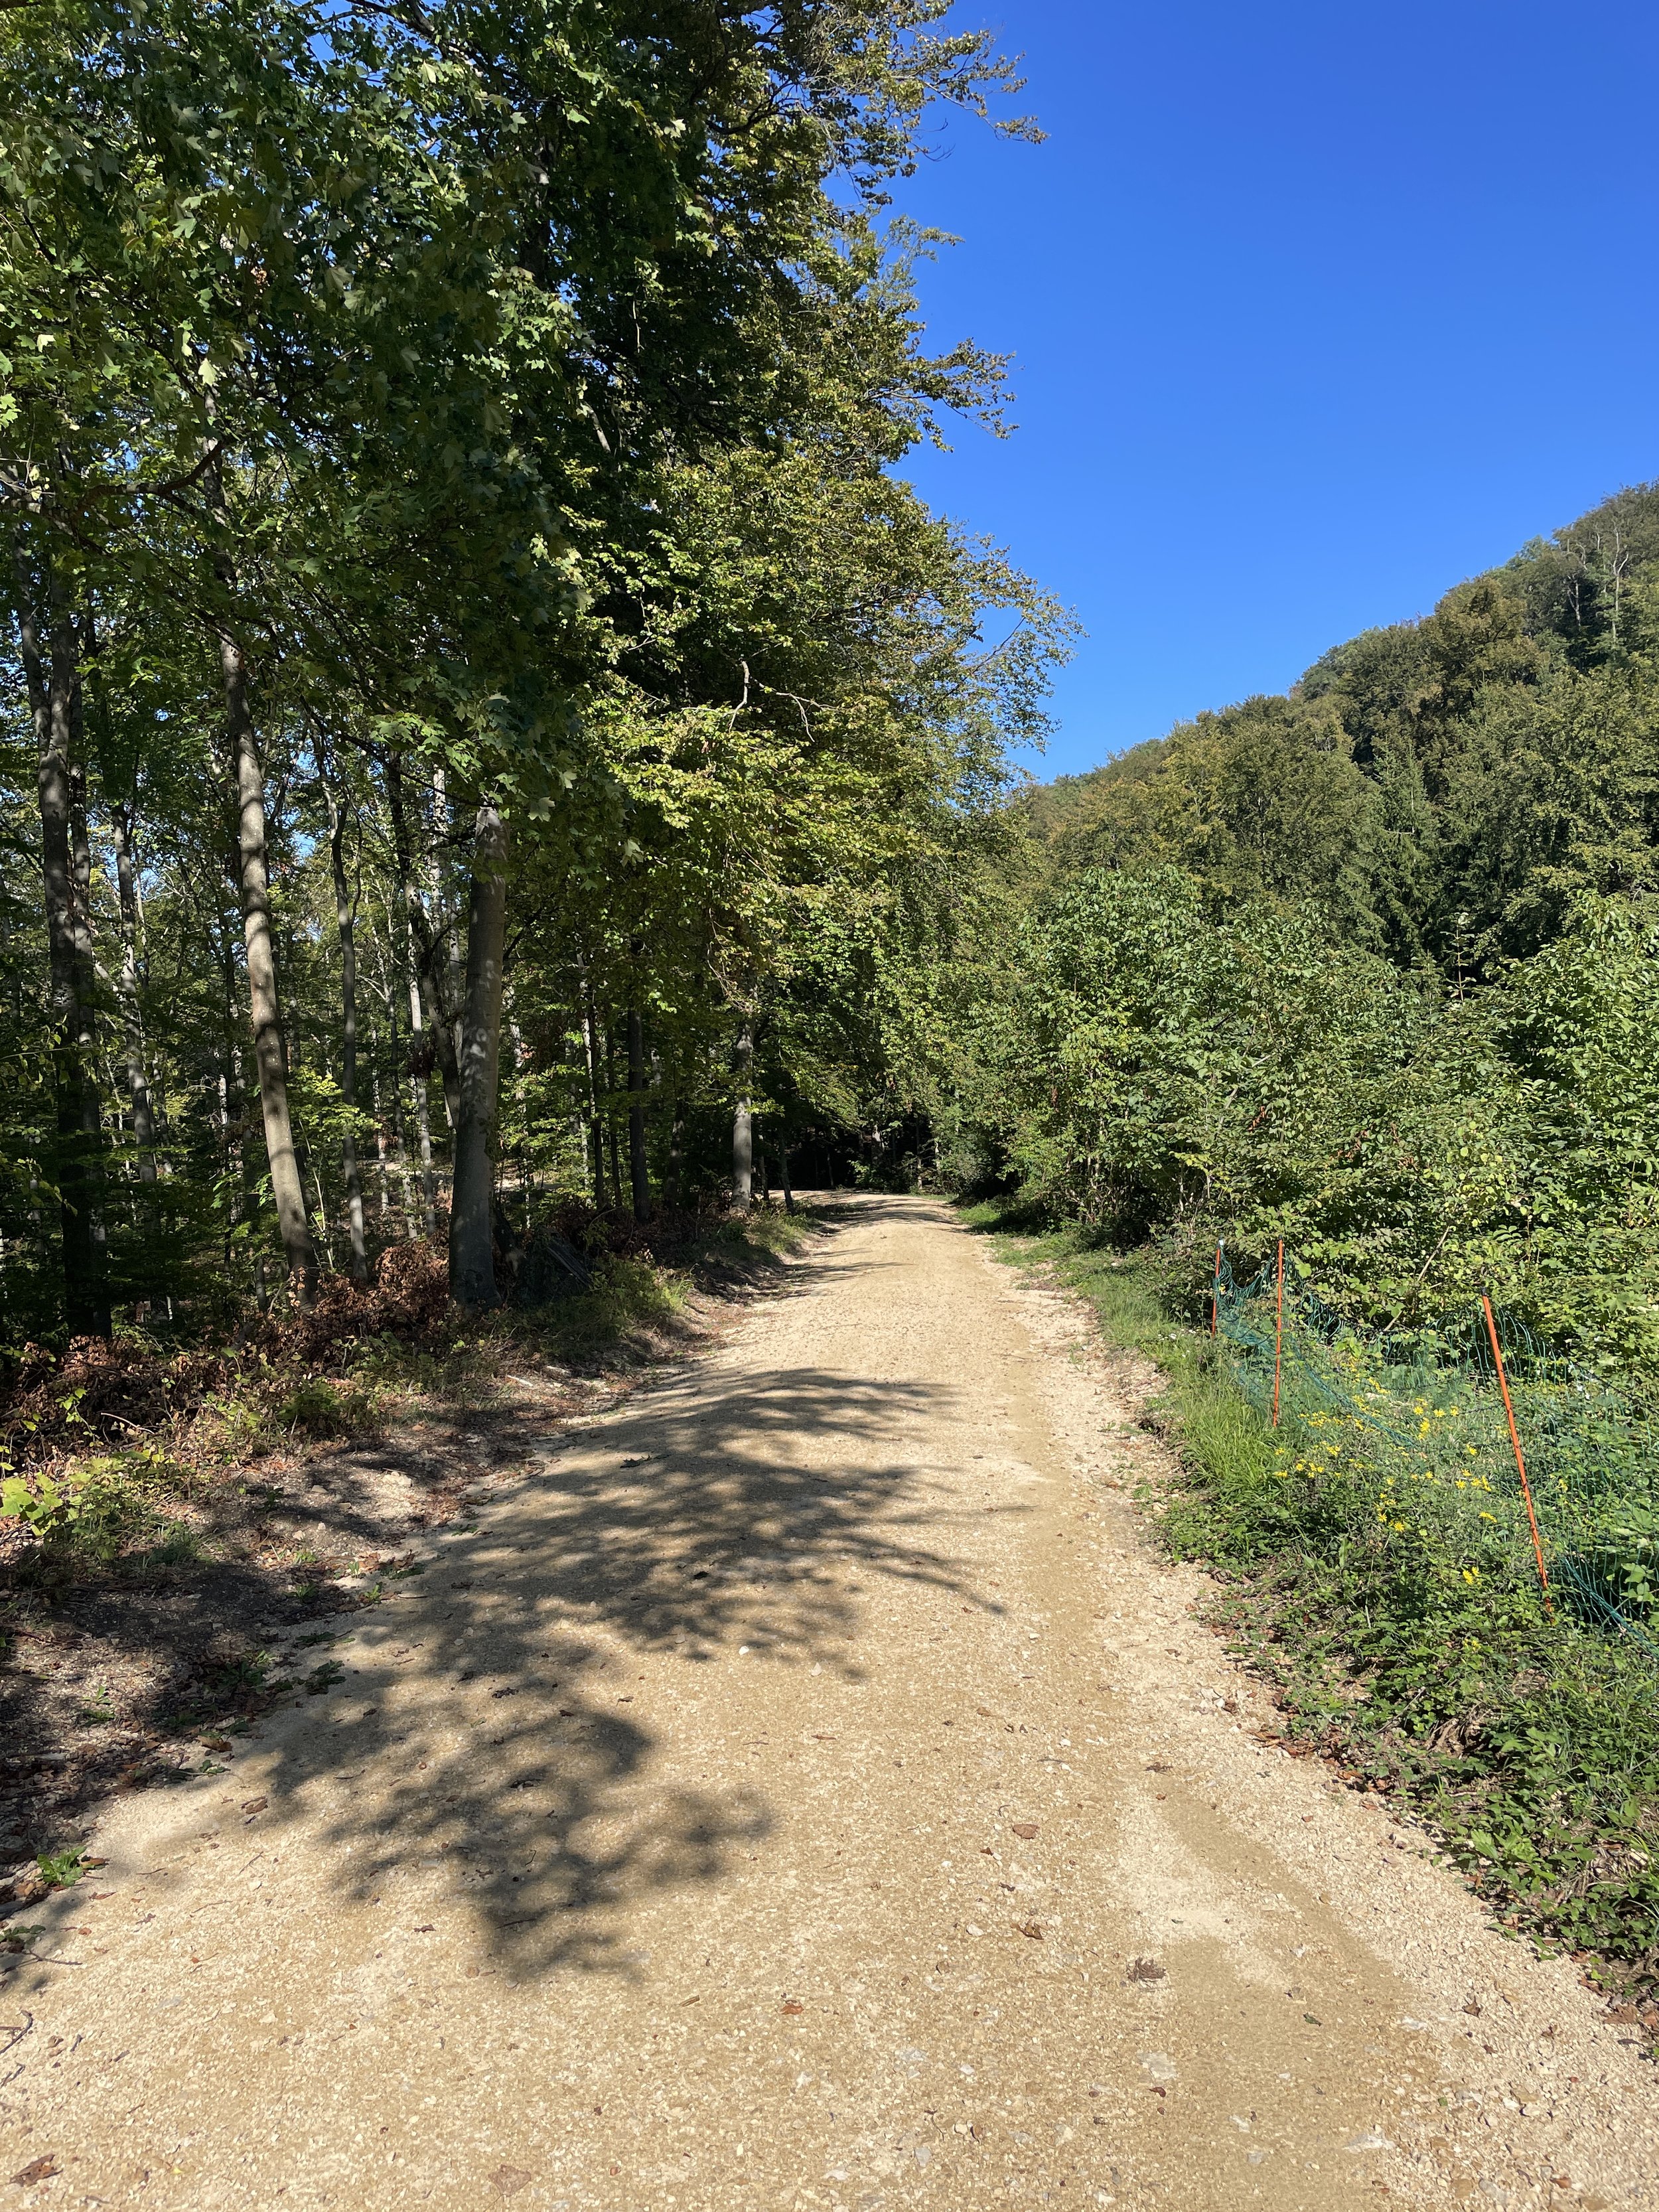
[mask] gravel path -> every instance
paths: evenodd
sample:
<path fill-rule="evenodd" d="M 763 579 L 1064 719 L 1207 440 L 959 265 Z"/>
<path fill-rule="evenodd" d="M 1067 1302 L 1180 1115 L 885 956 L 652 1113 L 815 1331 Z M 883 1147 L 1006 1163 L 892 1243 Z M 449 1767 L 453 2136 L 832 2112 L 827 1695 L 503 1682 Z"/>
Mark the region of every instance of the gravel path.
<path fill-rule="evenodd" d="M 410 1594 L 350 1621 L 336 1685 L 274 1717 L 228 1771 L 113 1804 L 98 1833 L 105 1872 L 31 1914 L 46 1932 L 0 1995 L 0 2193 L 17 2203 L 268 2208 L 515 2205 L 526 2212 L 872 2212 L 878 2204 L 1338 2208 L 1374 2203 L 1659 2207 L 1659 2096 L 1631 2036 L 1598 2017 L 1571 1969 L 1506 1942 L 1389 1810 L 1254 1738 L 1255 1692 L 1192 1615 L 1205 1583 L 1146 1547 L 1122 1485 L 1149 1450 L 1071 1304 L 1000 1269 L 940 1207 L 864 1200 L 730 1340 L 503 1477 L 475 1528 L 448 1534 Z"/>

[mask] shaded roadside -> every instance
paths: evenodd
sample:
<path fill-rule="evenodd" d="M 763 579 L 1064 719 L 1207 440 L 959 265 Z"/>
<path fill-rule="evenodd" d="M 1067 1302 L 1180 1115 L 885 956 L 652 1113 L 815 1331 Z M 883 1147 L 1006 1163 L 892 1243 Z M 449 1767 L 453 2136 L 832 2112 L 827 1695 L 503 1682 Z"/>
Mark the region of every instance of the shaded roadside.
<path fill-rule="evenodd" d="M 74 1851 L 91 1801 L 111 1789 L 154 1788 L 231 1761 L 252 1727 L 278 1698 L 313 1677 L 339 1627 L 306 1632 L 307 1625 L 350 1611 L 371 1612 L 410 1583 L 416 1547 L 465 1517 L 477 1486 L 526 1464 L 553 1432 L 620 1401 L 642 1375 L 715 1339 L 747 1304 L 781 1280 L 791 1248 L 828 1233 L 834 1216 L 822 1208 L 783 1231 L 775 1218 L 743 1231 L 665 1239 L 663 1261 L 631 1261 L 605 1301 L 575 1301 L 507 1316 L 457 1346 L 453 1327 L 410 1345 L 373 1339 L 342 1374 L 305 1376 L 289 1394 L 307 1419 L 273 1419 L 270 1389 L 217 1400 L 187 1432 L 180 1423 L 148 1447 L 155 1479 L 141 1490 L 125 1470 L 145 1468 L 144 1447 L 125 1461 L 121 1512 L 112 1527 L 84 1527 L 76 1542 L 36 1540 L 21 1522 L 0 1523 L 0 1867 L 14 1865 L 14 1894 L 25 1901 L 38 1885 L 36 1855 Z"/>

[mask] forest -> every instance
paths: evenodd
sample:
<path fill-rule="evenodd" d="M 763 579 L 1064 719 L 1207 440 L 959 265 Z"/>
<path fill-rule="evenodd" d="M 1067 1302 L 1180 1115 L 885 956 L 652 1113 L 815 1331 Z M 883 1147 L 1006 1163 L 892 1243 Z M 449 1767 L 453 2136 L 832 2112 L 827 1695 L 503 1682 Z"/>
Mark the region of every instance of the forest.
<path fill-rule="evenodd" d="M 247 1315 L 304 1311 L 331 1283 L 368 1284 L 410 1247 L 432 1254 L 463 1310 L 556 1285 L 570 1239 L 530 1249 L 555 1215 L 589 1240 L 787 1180 L 793 1150 L 880 1165 L 930 1054 L 926 975 L 954 941 L 969 859 L 1002 841 L 1006 751 L 1040 733 L 1045 675 L 1067 634 L 1060 611 L 995 551 L 931 514 L 896 473 L 907 450 L 956 416 L 1000 424 L 1003 365 L 970 346 L 927 352 L 909 274 L 931 242 L 892 217 L 890 198 L 941 104 L 989 117 L 1012 82 L 985 36 L 938 34 L 936 0 L 838 0 L 803 8 L 553 0 L 502 21 L 479 5 L 93 3 L 0 20 L 0 1270 L 8 1356 L 123 1332 L 163 1349 L 225 1336 Z"/>
<path fill-rule="evenodd" d="M 1656 1985 L 1653 1685 L 1659 1582 L 1652 1390 L 1659 1373 L 1659 486 L 1629 488 L 1406 621 L 1334 646 L 1285 693 L 1218 708 L 1077 778 L 1025 775 L 1073 619 L 999 548 L 930 509 L 904 476 L 919 444 L 1006 428 L 1007 363 L 968 342 L 931 351 L 914 278 L 939 241 L 894 211 L 941 112 L 1035 137 L 994 40 L 945 27 L 949 0 L 219 0 L 0 6 L 0 1436 L 16 1625 L 118 1584 L 133 1641 L 167 1644 L 157 1593 L 217 1575 L 221 1613 L 337 1608 L 343 1568 L 270 1517 L 317 1440 L 381 1432 L 391 1401 L 465 1403 L 469 1332 L 557 1310 L 591 1333 L 617 1284 L 656 1297 L 696 1232 L 774 1221 L 772 1194 L 837 1181 L 948 1197 L 983 1225 L 1022 1229 L 1169 1377 L 1189 1486 L 1156 1509 L 1168 1542 L 1220 1568 L 1242 1637 L 1311 1737 L 1419 1801 L 1522 1923 Z M 264 1652 L 198 1644 L 136 1699 L 157 1740 L 268 1706 Z M 1506 1440 L 1476 1324 L 1516 1366 Z M 1525 1441 L 1540 1479 L 1529 1546 L 1508 1451 Z"/>
<path fill-rule="evenodd" d="M 1152 1237 L 1192 1298 L 1220 1238 L 1253 1265 L 1285 1237 L 1318 1293 L 1367 1327 L 1431 1333 L 1481 1287 L 1553 1341 L 1642 1372 L 1659 1361 L 1655 1222 L 1655 686 L 1659 635 L 1659 492 L 1628 490 L 1408 622 L 1333 648 L 1285 696 L 1250 698 L 1054 785 L 1015 776 L 1073 625 L 1049 595 L 906 487 L 904 453 L 964 416 L 1001 427 L 1005 365 L 969 345 L 929 354 L 910 275 L 931 245 L 890 213 L 939 102 L 1008 129 L 1009 70 L 982 35 L 939 35 L 933 0 L 844 0 L 808 9 L 545 5 L 504 35 L 485 9 L 239 3 L 213 9 L 91 6 L 9 19 L 3 37 L 0 640 L 0 1266 L 8 1353 L 119 1330 L 186 1345 L 427 1249 L 472 1310 L 556 1283 L 539 1225 L 647 1223 L 804 1174 L 1003 1191 L 1126 1243 Z"/>
<path fill-rule="evenodd" d="M 1084 1223 L 1125 1247 L 1154 1240 L 1170 1287 L 1199 1310 L 1220 1241 L 1247 1274 L 1285 1243 L 1299 1280 L 1360 1328 L 1427 1343 L 1462 1325 L 1473 1299 L 1486 1292 L 1547 1343 L 1632 1376 L 1659 1367 L 1659 902 L 1655 902 L 1659 793 L 1659 488 L 1629 489 L 1490 573 L 1455 585 L 1425 619 L 1366 632 L 1324 654 L 1284 696 L 1251 698 L 1013 802 L 1022 859 L 996 883 L 1001 953 L 951 963 L 959 1016 L 939 1100 L 940 1158 L 966 1186 L 1017 1190 L 1036 1212 Z"/>
<path fill-rule="evenodd" d="M 1654 1668 L 1659 1662 L 1659 903 L 1655 863 L 1659 818 L 1659 487 L 1630 488 L 1491 572 L 1454 586 L 1424 619 L 1366 632 L 1326 653 L 1288 691 L 1207 714 L 1096 770 L 1013 798 L 1018 846 L 981 884 L 988 924 L 948 963 L 953 1016 L 934 1093 L 940 1164 L 1022 1257 L 1093 1302 L 1109 1343 L 1136 1349 L 1161 1379 L 1146 1417 L 1178 1443 L 1182 1474 L 1145 1501 L 1167 1547 L 1219 1576 L 1213 1619 L 1271 1685 L 1299 1749 L 1334 1759 L 1352 1782 L 1415 1808 L 1504 1921 L 1631 1995 L 1630 2020 L 1659 2030 Z"/>

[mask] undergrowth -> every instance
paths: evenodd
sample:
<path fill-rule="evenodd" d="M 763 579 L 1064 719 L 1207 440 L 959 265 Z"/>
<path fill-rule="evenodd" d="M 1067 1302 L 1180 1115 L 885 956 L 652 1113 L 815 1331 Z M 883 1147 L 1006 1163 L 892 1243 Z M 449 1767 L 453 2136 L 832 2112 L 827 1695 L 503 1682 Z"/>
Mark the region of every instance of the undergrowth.
<path fill-rule="evenodd" d="M 592 1372 L 641 1354 L 684 1316 L 692 1289 L 705 1271 L 722 1283 L 799 1247 L 817 1217 L 759 1209 L 747 1218 L 691 1218 L 652 1234 L 565 1207 L 558 1230 L 590 1229 L 586 1250 L 567 1243 L 580 1272 L 558 1274 L 561 1294 L 469 1316 L 449 1306 L 442 1290 L 443 1255 L 439 1247 L 403 1248 L 390 1255 L 386 1280 L 364 1292 L 335 1281 L 318 1312 L 282 1326 L 264 1324 L 246 1340 L 173 1356 L 131 1338 L 112 1347 L 82 1343 L 64 1359 L 34 1352 L 14 1375 L 9 1402 L 0 1405 L 0 1514 L 34 1539 L 9 1576 L 40 1591 L 80 1579 L 167 1581 L 204 1559 L 194 1508 L 214 1486 L 273 1455 L 374 1438 L 411 1410 L 483 1408 L 514 1364 L 538 1364 L 553 1374 Z"/>
<path fill-rule="evenodd" d="M 1384 1515 L 1363 1486 L 1346 1478 L 1285 1480 L 1286 1462 L 1319 1466 L 1320 1438 L 1287 1421 L 1276 1432 L 1236 1383 L 1224 1352 L 1170 1311 L 1156 1252 L 1116 1253 L 1074 1230 L 1044 1230 L 989 1205 L 967 1213 L 1016 1265 L 1041 1265 L 1091 1302 L 1108 1342 L 1145 1355 L 1162 1370 L 1163 1389 L 1146 1413 L 1179 1449 L 1181 1474 L 1145 1500 L 1170 1553 L 1207 1565 L 1222 1584 L 1214 1619 L 1273 1686 L 1291 1740 L 1338 1758 L 1353 1779 L 1409 1800 L 1510 1933 L 1571 1953 L 1653 2033 L 1659 2025 L 1659 1669 L 1638 1648 L 1544 1607 L 1523 1547 L 1495 1540 L 1477 1562 L 1433 1516 Z"/>

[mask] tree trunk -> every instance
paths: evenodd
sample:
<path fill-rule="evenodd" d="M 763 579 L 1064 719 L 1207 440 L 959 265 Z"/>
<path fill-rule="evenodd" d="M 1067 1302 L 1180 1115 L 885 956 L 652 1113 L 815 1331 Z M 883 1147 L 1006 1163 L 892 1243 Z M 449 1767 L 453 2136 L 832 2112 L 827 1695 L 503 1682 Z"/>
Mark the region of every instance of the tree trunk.
<path fill-rule="evenodd" d="M 752 1033 L 746 1025 L 739 1036 L 738 1051 L 740 1093 L 734 1109 L 732 1146 L 732 1193 L 734 1204 L 739 1212 L 749 1212 L 752 1202 L 752 1130 L 749 1081 L 753 1052 Z"/>
<path fill-rule="evenodd" d="M 429 960 L 433 948 L 430 925 L 414 881 L 400 759 L 394 752 L 385 758 L 385 770 L 395 855 L 406 925 L 412 1062 L 418 1066 L 426 1030 L 424 994 L 422 991 L 423 963 Z M 435 1182 L 432 1158 L 429 1103 L 423 1074 L 410 1075 L 422 1175 L 423 1228 L 428 1237 L 435 1234 Z M 441 1023 L 434 1043 L 441 1063 L 445 1051 Z"/>
<path fill-rule="evenodd" d="M 422 1195 L 422 1233 L 429 1237 L 435 1234 L 436 1182 L 434 1170 L 427 1075 L 422 1073 L 411 1073 L 411 1097 L 416 1122 Z M 408 933 L 407 945 L 410 963 L 408 978 L 412 1063 L 422 1064 L 424 1036 L 423 1005 L 416 967 L 417 950 L 412 931 Z"/>
<path fill-rule="evenodd" d="M 72 615 L 54 602 L 53 659 L 56 663 L 61 647 L 70 657 L 74 670 L 70 684 L 70 839 L 74 886 L 73 908 L 78 1000 L 82 1018 L 79 1139 L 83 1158 L 92 1164 L 88 1181 L 89 1217 L 96 1277 L 102 1283 L 107 1274 L 107 1239 L 105 1211 L 106 1149 L 100 1115 L 103 1075 L 98 1063 L 96 1019 L 100 973 L 92 916 L 92 865 L 87 817 L 82 693 L 78 665 L 78 640 Z"/>
<path fill-rule="evenodd" d="M 671 1127 L 665 1195 L 666 1202 L 672 1209 L 678 1210 L 683 1202 L 683 1174 L 684 1119 L 682 1102 L 677 1091 L 675 1096 Z"/>
<path fill-rule="evenodd" d="M 630 1007 L 627 1018 L 627 1037 L 629 1097 L 629 1156 L 633 1208 L 635 1223 L 647 1223 L 651 1213 L 649 1183 L 646 1147 L 645 1082 L 642 1020 L 637 1010 Z"/>
<path fill-rule="evenodd" d="M 318 1266 L 292 1131 L 271 931 L 263 771 L 247 694 L 246 666 L 241 647 L 227 630 L 220 630 L 219 645 L 237 800 L 240 887 L 253 1041 L 271 1190 L 291 1287 L 301 1309 L 309 1309 L 315 1298 Z"/>
<path fill-rule="evenodd" d="M 416 881 L 400 759 L 394 752 L 386 757 L 386 787 L 400 889 L 406 915 L 414 957 L 412 969 L 428 1019 L 443 1085 L 446 1109 L 453 1130 L 459 1118 L 459 1073 L 457 1057 L 458 1012 L 446 982 L 447 955 Z"/>
<path fill-rule="evenodd" d="M 434 1165 L 429 1103 L 425 1074 L 411 1074 L 411 1103 L 416 1127 L 416 1143 L 421 1170 L 422 1234 L 429 1237 L 436 1234 L 436 1176 Z M 411 1033 L 417 1041 L 425 1034 L 419 1021 L 420 999 L 418 985 L 411 974 L 410 983 Z"/>
<path fill-rule="evenodd" d="M 222 999 L 221 1083 L 226 1183 L 225 1193 L 227 1222 L 225 1251 L 227 1274 L 230 1273 L 238 1228 L 244 1220 L 249 1224 L 250 1255 L 252 1258 L 261 1207 L 247 1139 L 242 1064 L 241 1036 L 233 939 L 226 933 L 219 945 Z M 255 1286 L 260 1312 L 267 1310 L 262 1273 L 255 1273 Z M 228 1181 L 234 1169 L 235 1184 Z"/>
<path fill-rule="evenodd" d="M 377 963 L 380 969 L 382 995 L 387 1006 L 392 1077 L 390 1095 L 391 1151 L 401 1180 L 404 1231 L 410 1241 L 419 1236 L 413 1202 L 413 1183 L 406 1124 L 404 1116 L 398 1054 L 399 1045 L 397 994 L 399 984 L 393 951 L 390 980 L 380 955 L 380 939 L 375 939 Z M 377 1121 L 380 1115 L 378 1060 L 375 1064 Z M 383 1183 L 382 1212 L 386 1210 L 387 1193 Z M 380 1146 L 384 1160 L 386 1149 L 383 1134 Z"/>
<path fill-rule="evenodd" d="M 605 1025 L 606 1085 L 605 1132 L 613 1198 L 619 1211 L 622 1205 L 623 1184 L 616 1120 L 617 1085 L 614 1022 L 608 1018 Z"/>
<path fill-rule="evenodd" d="M 459 1062 L 459 1094 L 449 1242 L 450 1289 L 458 1304 L 471 1310 L 498 1303 L 493 1258 L 493 1220 L 498 1120 L 499 1051 L 505 927 L 507 831 L 498 811 L 487 800 L 477 811 L 469 901 L 465 1005 Z"/>
<path fill-rule="evenodd" d="M 780 1138 L 780 1152 L 781 1178 L 786 1213 L 793 1215 L 796 1210 L 790 1177 L 789 1151 L 787 1131 Z"/>
<path fill-rule="evenodd" d="M 581 986 L 581 1015 L 586 1060 L 595 1210 L 604 1212 L 605 1204 L 602 1133 L 598 1105 L 596 1038 L 591 997 L 584 972 Z"/>
<path fill-rule="evenodd" d="M 355 1110 L 357 1052 L 357 1005 L 355 902 L 350 892 L 344 858 L 345 813 L 326 779 L 319 745 L 318 765 L 330 814 L 330 848 L 342 967 L 342 1029 L 341 1097 L 349 1117 Z M 368 1273 L 362 1187 L 354 1129 L 349 1118 L 342 1139 L 343 1164 L 347 1194 L 351 1277 L 358 1284 L 367 1283 Z"/>
<path fill-rule="evenodd" d="M 122 954 L 118 992 L 123 1023 L 128 1085 L 140 1182 L 152 1185 L 156 1180 L 154 1122 L 144 1061 L 143 1030 L 139 1000 L 138 916 L 137 902 L 134 809 L 128 801 L 112 808 L 111 821 L 117 864 L 117 884 L 122 934 Z"/>
<path fill-rule="evenodd" d="M 44 665 L 34 611 L 34 582 L 20 544 L 15 544 L 20 643 L 38 746 L 37 793 L 41 821 L 43 884 L 48 945 L 48 981 L 57 1127 L 55 1175 L 58 1189 L 66 1324 L 70 1335 L 109 1335 L 110 1315 L 102 1228 L 102 1155 L 96 1087 L 88 1063 L 93 1045 L 90 965 L 83 959 L 76 912 L 73 847 L 71 773 L 78 665 L 73 623 L 52 579 L 47 580 L 52 617 L 52 659 L 49 676 Z"/>
<path fill-rule="evenodd" d="M 464 1019 L 464 984 L 458 935 L 453 915 L 441 932 L 441 961 L 434 957 L 432 970 L 432 985 L 440 1023 L 450 1045 L 447 1054 L 441 1054 L 441 1067 L 444 1070 L 446 1111 L 453 1131 L 456 1127 L 459 1110 L 459 1071 Z M 431 831 L 428 849 L 428 879 L 434 912 L 441 915 L 445 912 L 442 880 L 437 858 L 438 841 L 447 834 L 447 797 L 446 772 L 441 764 L 434 772 Z"/>

